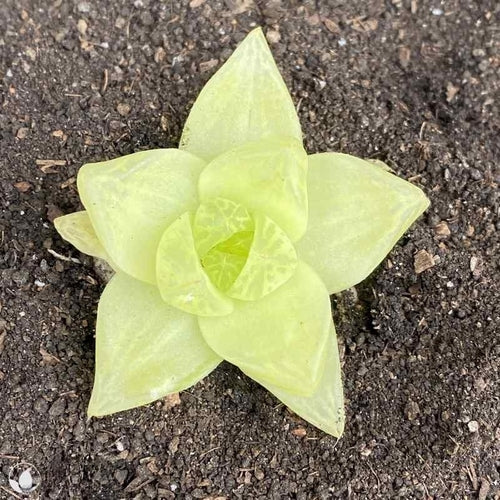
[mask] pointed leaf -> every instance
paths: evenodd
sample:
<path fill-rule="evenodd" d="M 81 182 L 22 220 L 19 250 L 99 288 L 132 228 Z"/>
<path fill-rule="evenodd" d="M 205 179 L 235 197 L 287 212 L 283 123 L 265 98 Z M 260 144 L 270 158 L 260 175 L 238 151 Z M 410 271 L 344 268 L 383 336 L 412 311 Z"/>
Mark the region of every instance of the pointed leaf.
<path fill-rule="evenodd" d="M 212 248 L 218 244 L 226 240 L 235 233 L 245 231 L 253 231 L 254 225 L 252 218 L 246 208 L 236 202 L 222 198 L 215 198 L 206 201 L 199 206 L 193 222 L 193 233 L 198 254 L 202 257 Z"/>
<path fill-rule="evenodd" d="M 260 300 L 247 302 L 235 301 L 234 311 L 229 315 L 216 318 L 198 318 L 203 336 L 212 349 L 225 359 L 241 368 L 244 372 L 255 378 L 280 387 L 295 394 L 307 395 L 312 393 L 318 384 L 323 371 L 325 351 L 331 317 L 330 301 L 323 283 L 307 265 L 299 263 L 296 272 L 284 285 Z"/>
<path fill-rule="evenodd" d="M 180 143 L 180 147 L 208 161 L 230 149 L 250 141 L 256 141 L 272 136 L 290 136 L 302 141 L 300 124 L 290 95 L 275 63 L 262 31 L 258 28 L 250 33 L 238 47 L 227 61 L 208 82 L 202 90 L 194 104 L 185 125 Z"/>
<path fill-rule="evenodd" d="M 158 243 L 165 229 L 180 215 L 188 210 L 194 210 L 198 204 L 196 185 L 200 173 L 204 165 L 203 161 L 186 152 L 173 149 L 160 149 L 141 152 L 104 162 L 84 165 L 80 170 L 78 176 L 78 189 L 96 233 L 107 252 L 119 268 L 136 278 L 154 284 L 155 282 L 155 259 Z"/>
<path fill-rule="evenodd" d="M 232 300 L 222 294 L 212 283 L 201 266 L 200 260 L 195 248 L 191 226 L 190 214 L 186 212 L 173 223 L 168 228 L 164 233 L 158 246 L 157 259 L 157 282 L 163 301 L 188 313 L 205 316 L 217 316 L 229 314 L 233 308 Z"/>
<path fill-rule="evenodd" d="M 328 340 L 324 371 L 320 383 L 312 396 L 304 397 L 290 393 L 268 383 L 263 383 L 259 379 L 255 379 L 271 392 L 289 408 L 310 423 L 327 433 L 339 438 L 343 434 L 345 420 L 344 403 L 340 363 L 335 329 L 332 322 Z"/>
<path fill-rule="evenodd" d="M 95 232 L 89 217 L 86 211 L 79 211 L 55 218 L 53 222 L 56 229 L 63 239 L 69 242 L 81 252 L 86 254 L 106 260 L 109 260 L 109 256 L 97 236 Z"/>
<path fill-rule="evenodd" d="M 104 290 L 99 303 L 96 331 L 96 371 L 93 391 L 88 410 L 88 416 L 106 415 L 149 403 L 170 393 L 183 390 L 193 385 L 213 370 L 221 360 L 207 345 L 201 335 L 195 317 L 163 303 L 156 287 L 134 279 L 121 272 L 113 277 Z"/>
<path fill-rule="evenodd" d="M 312 266 L 323 280 L 330 293 L 335 293 L 359 283 L 374 270 L 418 216 L 427 208 L 429 202 L 422 191 L 412 184 L 385 171 L 381 168 L 359 158 L 339 153 L 324 153 L 310 156 L 308 177 L 309 220 L 306 234 L 296 245 L 299 257 Z"/>
<path fill-rule="evenodd" d="M 250 211 L 262 212 L 276 222 L 294 242 L 303 235 L 307 224 L 307 156 L 300 143 L 293 139 L 275 139 L 249 143 L 225 153 L 209 163 L 200 176 L 199 183 L 200 200 L 204 203 L 216 197 L 229 199 L 244 206 Z"/>
<path fill-rule="evenodd" d="M 297 266 L 297 257 L 295 249 L 290 240 L 281 228 L 265 215 L 255 214 L 255 231 L 251 248 L 244 266 L 232 286 L 227 290 L 227 294 L 231 297 L 242 300 L 256 300 L 267 295 L 272 292 L 288 280 L 294 273 Z"/>

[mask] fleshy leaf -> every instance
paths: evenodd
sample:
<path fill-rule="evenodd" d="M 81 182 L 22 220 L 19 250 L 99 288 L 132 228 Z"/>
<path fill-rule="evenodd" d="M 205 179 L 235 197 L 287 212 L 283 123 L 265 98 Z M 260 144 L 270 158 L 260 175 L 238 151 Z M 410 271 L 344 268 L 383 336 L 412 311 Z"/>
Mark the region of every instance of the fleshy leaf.
<path fill-rule="evenodd" d="M 326 285 L 330 293 L 336 293 L 357 284 L 368 276 L 384 258 L 408 228 L 428 206 L 429 202 L 421 189 L 369 162 L 352 156 L 338 153 L 324 153 L 310 156 L 308 175 L 309 220 L 306 234 L 296 245 L 298 256 L 314 268 Z"/>
<path fill-rule="evenodd" d="M 298 117 L 289 93 L 276 65 L 261 29 L 259 28 L 251 32 L 238 47 L 226 62 L 208 82 L 202 90 L 194 104 L 185 125 L 180 143 L 180 147 L 208 161 L 230 149 L 250 141 L 256 141 L 272 136 L 291 136 L 302 142 L 302 135 Z"/>
<path fill-rule="evenodd" d="M 245 231 L 252 231 L 254 228 L 254 223 L 248 211 L 241 205 L 233 201 L 222 198 L 216 198 L 207 201 L 199 206 L 193 222 L 193 233 L 198 254 L 202 257 L 214 246 L 228 239 L 235 233 Z"/>
<path fill-rule="evenodd" d="M 287 138 L 275 138 L 258 142 L 248 143 L 225 153 L 209 163 L 200 176 L 199 183 L 200 200 L 204 203 L 216 197 L 226 198 L 243 205 L 250 211 L 262 212 L 275 221 L 287 234 L 293 242 L 302 236 L 307 225 L 307 156 L 302 146 L 296 140 Z"/>
<path fill-rule="evenodd" d="M 201 260 L 203 267 L 214 285 L 221 291 L 225 291 L 231 287 L 245 265 L 252 242 L 254 234 L 252 231 L 243 231 L 234 234 L 231 237 L 212 248 Z"/>
<path fill-rule="evenodd" d="M 198 204 L 196 184 L 205 162 L 188 153 L 173 149 L 160 149 L 141 152 L 104 162 L 84 165 L 78 173 L 78 187 L 81 198 L 97 235 L 109 255 L 119 268 L 136 278 L 154 284 L 155 282 L 155 259 L 158 243 L 165 229 L 180 215 L 188 210 L 194 210 Z"/>
<path fill-rule="evenodd" d="M 309 395 L 316 389 L 323 371 L 326 345 L 331 317 L 330 303 L 327 291 L 318 276 L 305 264 L 299 262 L 296 272 L 288 281 L 272 293 L 257 301 L 235 301 L 234 311 L 229 315 L 217 318 L 198 318 L 203 336 L 212 349 L 225 359 L 236 365 L 253 378 L 275 385 L 294 394 Z"/>
<path fill-rule="evenodd" d="M 170 393 L 186 389 L 194 384 L 213 370 L 222 360 L 208 346 L 201 336 L 196 318 L 164 303 L 155 287 L 132 278 L 124 273 L 117 273 L 106 286 L 99 303 L 96 331 L 96 365 L 94 386 L 88 410 L 88 416 L 106 415 L 149 403 Z"/>
<path fill-rule="evenodd" d="M 281 228 L 265 215 L 255 214 L 255 231 L 252 245 L 245 264 L 236 280 L 226 293 L 231 297 L 242 300 L 256 300 L 269 294 L 288 280 L 293 274 L 297 265 L 297 257 L 295 249 L 290 240 Z"/>
<path fill-rule="evenodd" d="M 168 227 L 161 238 L 158 248 L 157 257 L 157 281 L 161 296 L 166 303 L 192 314 L 206 316 L 219 316 L 229 314 L 233 309 L 232 300 L 225 296 L 215 288 L 203 269 L 196 251 L 191 226 L 191 216 L 187 211 Z"/>
<path fill-rule="evenodd" d="M 109 261 L 109 256 L 99 240 L 95 232 L 89 217 L 86 211 L 79 211 L 55 218 L 53 222 L 56 229 L 63 239 L 69 242 L 81 252 L 96 257 Z"/>
<path fill-rule="evenodd" d="M 304 397 L 290 393 L 268 383 L 255 379 L 271 392 L 289 408 L 310 423 L 327 433 L 339 438 L 343 434 L 345 420 L 344 403 L 340 363 L 335 329 L 332 323 L 328 340 L 324 371 L 320 382 L 313 395 Z"/>

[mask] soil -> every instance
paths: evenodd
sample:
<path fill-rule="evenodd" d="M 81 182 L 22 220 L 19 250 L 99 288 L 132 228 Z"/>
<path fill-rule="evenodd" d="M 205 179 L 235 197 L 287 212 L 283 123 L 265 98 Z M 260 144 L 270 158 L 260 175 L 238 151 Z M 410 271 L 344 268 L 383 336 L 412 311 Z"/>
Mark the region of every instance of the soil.
<path fill-rule="evenodd" d="M 23 460 L 35 465 L 41 474 L 40 499 L 184 498 L 189 499 L 500 498 L 499 269 L 499 169 L 500 5 L 497 1 L 357 0 L 257 2 L 250 0 L 211 1 L 4 0 L 0 6 L 0 278 L 0 498 L 12 498 L 7 479 L 10 467 Z M 278 64 L 297 104 L 309 152 L 336 150 L 385 161 L 399 174 L 424 188 L 433 205 L 411 229 L 372 276 L 357 287 L 331 298 L 341 348 L 347 405 L 347 428 L 339 442 L 299 419 L 236 368 L 225 362 L 197 386 L 180 394 L 180 401 L 161 401 L 139 409 L 88 421 L 85 414 L 93 379 L 95 314 L 104 281 L 91 260 L 60 239 L 50 222 L 55 216 L 80 209 L 74 178 L 81 164 L 157 147 L 176 147 L 189 108 L 202 86 L 253 26 L 264 25 Z M 430 267 L 417 275 L 414 268 L 415 255 L 422 250 Z"/>

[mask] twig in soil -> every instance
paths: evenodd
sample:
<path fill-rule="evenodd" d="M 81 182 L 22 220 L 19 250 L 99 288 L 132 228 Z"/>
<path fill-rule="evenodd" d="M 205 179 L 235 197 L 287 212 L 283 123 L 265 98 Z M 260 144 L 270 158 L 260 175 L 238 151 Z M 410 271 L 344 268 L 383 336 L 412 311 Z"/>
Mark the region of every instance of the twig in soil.
<path fill-rule="evenodd" d="M 60 187 L 63 189 L 64 189 L 71 185 L 75 183 L 76 179 L 77 178 L 73 176 L 71 177 L 62 183 L 61 183 Z"/>
<path fill-rule="evenodd" d="M 8 489 L 3 486 L 0 485 L 0 489 L 1 489 L 10 495 L 20 500 L 24 500 L 22 498 L 12 491 Z"/>
<path fill-rule="evenodd" d="M 20 458 L 19 456 L 7 455 L 0 454 L 0 459 L 7 459 L 16 460 L 20 460 Z"/>
<path fill-rule="evenodd" d="M 369 462 L 366 462 L 367 465 L 372 473 L 375 477 L 377 482 L 377 487 L 380 492 L 380 480 L 378 476 Z"/>
<path fill-rule="evenodd" d="M 421 126 L 419 134 L 419 139 L 422 140 L 423 140 L 424 131 L 427 124 L 427 123 L 428 122 L 424 121 Z"/>
<path fill-rule="evenodd" d="M 37 166 L 39 166 L 43 173 L 56 173 L 53 169 L 54 167 L 61 166 L 65 166 L 66 164 L 66 160 L 48 159 L 37 159 L 35 162 Z"/>
<path fill-rule="evenodd" d="M 208 454 L 221 448 L 219 447 L 221 446 L 217 446 L 217 447 L 212 448 L 202 453 L 199 458 L 198 463 L 200 463 L 203 458 Z"/>
<path fill-rule="evenodd" d="M 103 82 L 101 93 L 102 94 L 104 94 L 106 91 L 108 84 L 108 70 L 106 69 L 104 69 Z"/>
<path fill-rule="evenodd" d="M 56 258 L 63 261 L 76 263 L 80 264 L 82 262 L 78 259 L 73 257 L 67 257 L 58 253 L 52 249 L 47 249 L 48 252 Z"/>

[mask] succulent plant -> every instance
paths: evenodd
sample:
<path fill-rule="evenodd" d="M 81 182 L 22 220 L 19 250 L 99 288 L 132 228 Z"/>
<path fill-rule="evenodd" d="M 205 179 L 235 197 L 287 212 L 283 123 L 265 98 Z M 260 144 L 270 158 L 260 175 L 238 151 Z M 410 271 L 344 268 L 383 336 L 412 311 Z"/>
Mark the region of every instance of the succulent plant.
<path fill-rule="evenodd" d="M 186 122 L 179 148 L 144 151 L 108 161 L 84 165 L 78 173 L 78 189 L 85 210 L 57 218 L 54 223 L 60 235 L 82 252 L 106 260 L 115 271 L 99 302 L 96 331 L 96 366 L 94 387 L 88 410 L 89 416 L 105 415 L 142 405 L 190 387 L 211 372 L 224 358 L 265 387 L 301 417 L 331 435 L 341 436 L 345 424 L 340 362 L 329 296 L 357 284 L 370 274 L 429 203 L 421 189 L 395 176 L 381 165 L 341 153 L 307 154 L 303 147 L 301 128 L 294 105 L 260 29 L 252 31 L 201 91 Z"/>

